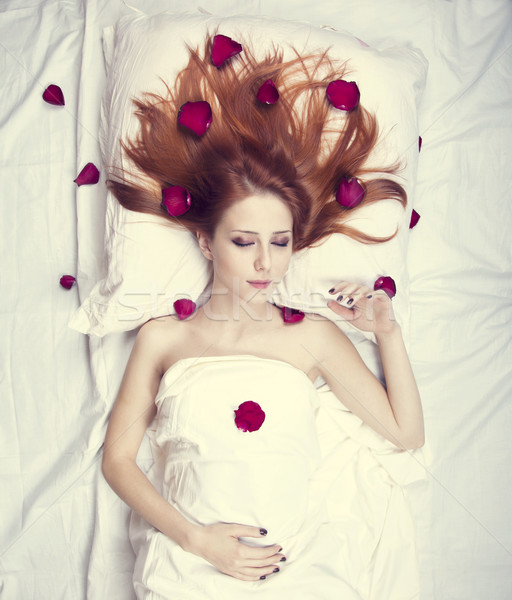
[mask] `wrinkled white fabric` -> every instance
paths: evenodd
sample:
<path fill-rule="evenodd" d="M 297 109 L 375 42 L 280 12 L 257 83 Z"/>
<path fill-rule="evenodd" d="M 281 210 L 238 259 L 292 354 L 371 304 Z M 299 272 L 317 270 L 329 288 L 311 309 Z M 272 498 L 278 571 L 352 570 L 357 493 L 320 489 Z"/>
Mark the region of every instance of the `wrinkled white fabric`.
<path fill-rule="evenodd" d="M 314 599 L 413 598 L 417 584 L 412 527 L 403 494 L 374 456 L 374 450 L 350 438 L 340 430 L 329 397 L 318 392 L 304 373 L 285 362 L 248 356 L 188 358 L 176 363 L 164 374 L 156 400 L 158 412 L 149 432 L 155 462 L 148 475 L 166 499 L 193 523 L 206 525 L 218 522 L 232 522 L 267 528 L 269 534 L 261 540 L 246 540 L 252 543 L 281 544 L 288 559 L 279 572 L 263 581 L 245 582 L 224 575 L 201 558 L 183 551 L 178 545 L 133 514 L 129 535 L 137 556 L 133 582 L 139 599 L 241 599 L 255 597 L 270 600 L 292 597 Z M 267 415 L 259 431 L 243 432 L 235 426 L 234 410 L 247 399 L 258 403 Z M 325 465 L 333 459 L 339 461 L 338 478 L 323 477 Z M 392 568 L 411 562 L 406 578 Z M 320 446 L 317 427 L 323 421 L 323 442 Z M 384 570 L 393 575 L 390 582 L 385 581 Z M 348 413 L 343 410 L 336 415 L 345 419 Z M 336 438 L 329 438 L 329 427 Z"/>

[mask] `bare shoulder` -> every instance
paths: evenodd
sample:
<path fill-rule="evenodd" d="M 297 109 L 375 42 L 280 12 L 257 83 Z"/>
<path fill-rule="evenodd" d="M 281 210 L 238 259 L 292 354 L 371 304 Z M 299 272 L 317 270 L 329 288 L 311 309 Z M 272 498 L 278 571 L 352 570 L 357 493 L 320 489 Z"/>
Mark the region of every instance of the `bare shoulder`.
<path fill-rule="evenodd" d="M 324 317 L 316 315 L 308 315 L 298 324 L 297 333 L 302 340 L 301 344 L 306 344 L 320 359 L 324 356 L 326 351 L 334 345 L 338 347 L 347 345 L 352 347 L 352 344 L 340 328 L 332 321 Z"/>

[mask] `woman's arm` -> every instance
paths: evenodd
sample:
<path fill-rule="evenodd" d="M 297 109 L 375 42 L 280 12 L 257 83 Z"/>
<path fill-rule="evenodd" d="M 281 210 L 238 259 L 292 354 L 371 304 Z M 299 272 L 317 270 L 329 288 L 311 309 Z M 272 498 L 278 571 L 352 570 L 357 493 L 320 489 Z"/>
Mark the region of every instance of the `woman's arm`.
<path fill-rule="evenodd" d="M 336 297 L 343 296 L 345 307 L 332 300 L 328 304 L 331 309 L 360 329 L 375 333 L 380 350 L 386 385 L 386 389 L 366 366 L 353 345 L 339 329 L 331 323 L 322 324 L 324 330 L 317 364 L 317 368 L 332 390 L 347 407 L 375 430 L 400 448 L 409 449 L 421 447 L 424 443 L 424 427 L 421 400 L 399 327 L 394 317 L 390 298 L 382 291 L 375 292 L 366 287 L 342 282 L 330 292 Z"/>
<path fill-rule="evenodd" d="M 277 562 L 283 558 L 278 545 L 256 548 L 239 542 L 238 537 L 255 537 L 260 538 L 266 534 L 265 530 L 251 526 L 221 523 L 206 527 L 193 524 L 163 498 L 136 464 L 136 457 L 146 430 L 156 413 L 155 399 L 163 371 L 160 359 L 162 352 L 162 324 L 157 322 L 150 322 L 141 328 L 134 345 L 109 422 L 103 452 L 102 470 L 106 480 L 115 492 L 135 511 L 157 529 L 180 545 L 185 550 L 200 556 L 225 573 L 244 580 L 257 580 L 275 572 Z"/>

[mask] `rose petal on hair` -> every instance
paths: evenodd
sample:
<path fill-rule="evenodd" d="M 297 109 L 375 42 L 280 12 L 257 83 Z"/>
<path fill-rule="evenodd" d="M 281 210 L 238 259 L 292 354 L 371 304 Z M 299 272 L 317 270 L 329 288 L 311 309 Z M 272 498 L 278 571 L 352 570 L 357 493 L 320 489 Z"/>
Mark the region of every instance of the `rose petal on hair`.
<path fill-rule="evenodd" d="M 347 208 L 353 208 L 361 203 L 365 195 L 365 190 L 358 180 L 355 178 L 350 178 L 344 177 L 340 182 L 336 194 L 336 199 L 339 204 Z"/>
<path fill-rule="evenodd" d="M 52 84 L 45 89 L 42 95 L 43 100 L 48 103 L 54 105 L 60 106 L 64 106 L 65 102 L 63 93 L 61 89 L 58 85 Z"/>
<path fill-rule="evenodd" d="M 99 181 L 100 173 L 96 166 L 92 163 L 87 163 L 74 181 L 78 186 L 89 184 L 95 184 Z"/>
<path fill-rule="evenodd" d="M 234 411 L 235 415 L 235 423 L 238 429 L 244 432 L 250 432 L 257 431 L 262 425 L 265 419 L 265 413 L 259 404 L 253 401 L 245 401 Z"/>
<path fill-rule="evenodd" d="M 187 102 L 181 106 L 178 115 L 178 123 L 182 126 L 194 132 L 196 135 L 201 136 L 208 130 L 212 122 L 212 112 L 210 104 L 206 101 L 199 101 L 195 102 Z"/>
<path fill-rule="evenodd" d="M 63 275 L 60 279 L 60 285 L 64 288 L 69 290 L 74 284 L 76 280 L 74 276 L 70 275 Z"/>
<path fill-rule="evenodd" d="M 423 137 L 419 136 L 418 141 L 418 149 L 419 153 L 421 151 L 422 143 L 422 138 Z"/>
<path fill-rule="evenodd" d="M 177 217 L 183 215 L 190 209 L 191 203 L 191 196 L 187 189 L 181 186 L 170 186 L 162 190 L 162 196 L 161 207 L 166 210 L 170 216 Z"/>
<path fill-rule="evenodd" d="M 260 103 L 267 104 L 274 104 L 278 101 L 279 97 L 279 93 L 272 79 L 268 79 L 261 85 L 257 93 L 257 98 Z"/>
<path fill-rule="evenodd" d="M 418 222 L 420 218 L 419 212 L 418 214 L 417 211 L 413 209 L 411 215 L 410 223 L 409 225 L 409 229 L 411 229 L 415 227 Z"/>
<path fill-rule="evenodd" d="M 303 320 L 305 315 L 304 312 L 297 309 L 286 307 L 281 307 L 282 315 L 284 323 L 295 323 L 299 322 Z"/>
<path fill-rule="evenodd" d="M 377 279 L 374 284 L 374 290 L 378 290 L 382 289 L 390 298 L 394 297 L 396 293 L 396 285 L 394 281 L 391 277 L 387 276 L 382 276 Z"/>
<path fill-rule="evenodd" d="M 360 94 L 357 84 L 354 82 L 348 82 L 344 80 L 336 80 L 329 83 L 327 87 L 326 94 L 329 101 L 335 108 L 346 111 L 351 111 L 359 104 Z"/>
<path fill-rule="evenodd" d="M 185 298 L 176 300 L 173 304 L 173 306 L 177 316 L 181 321 L 187 318 L 195 311 L 196 307 L 196 303 L 192 300 Z"/>
<path fill-rule="evenodd" d="M 218 68 L 222 66 L 225 61 L 243 51 L 243 46 L 231 38 L 222 34 L 214 35 L 211 54 L 211 58 L 214 65 Z"/>

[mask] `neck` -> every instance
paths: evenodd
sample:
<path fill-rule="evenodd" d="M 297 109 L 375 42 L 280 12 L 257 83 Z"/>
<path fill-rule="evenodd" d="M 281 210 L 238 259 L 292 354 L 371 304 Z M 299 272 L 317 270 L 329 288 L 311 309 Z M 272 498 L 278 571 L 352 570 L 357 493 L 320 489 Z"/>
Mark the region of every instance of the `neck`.
<path fill-rule="evenodd" d="M 204 317 L 214 322 L 228 322 L 240 327 L 257 326 L 266 322 L 272 321 L 275 315 L 275 306 L 264 300 L 267 295 L 266 290 L 257 290 L 254 298 L 248 301 L 229 293 L 224 293 L 226 290 L 216 290 L 213 288 L 211 297 L 203 307 L 203 311 Z"/>

